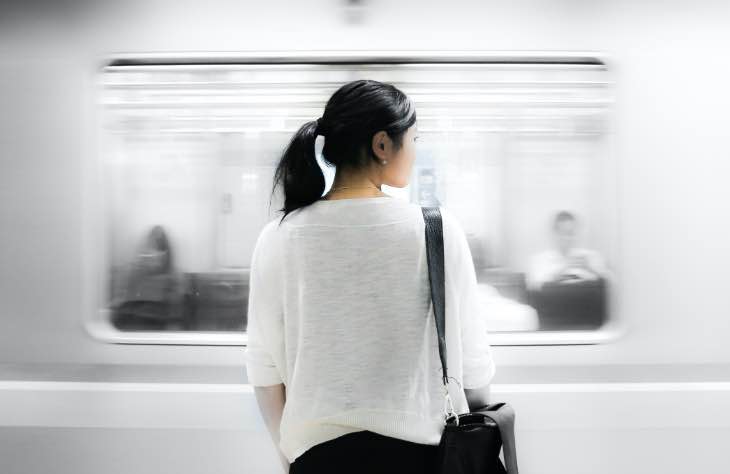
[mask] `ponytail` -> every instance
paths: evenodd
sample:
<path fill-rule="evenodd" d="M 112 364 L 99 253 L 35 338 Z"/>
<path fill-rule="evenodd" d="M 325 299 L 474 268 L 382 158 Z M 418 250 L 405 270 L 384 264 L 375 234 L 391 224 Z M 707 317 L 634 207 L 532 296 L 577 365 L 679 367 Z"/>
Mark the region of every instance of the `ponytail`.
<path fill-rule="evenodd" d="M 321 198 L 325 188 L 325 180 L 324 175 L 316 159 L 315 150 L 315 142 L 317 135 L 319 120 L 315 120 L 306 123 L 297 131 L 290 141 L 281 158 L 274 176 L 274 187 L 283 183 L 284 199 L 285 197 L 282 220 L 291 212 L 296 209 L 313 203 Z"/>

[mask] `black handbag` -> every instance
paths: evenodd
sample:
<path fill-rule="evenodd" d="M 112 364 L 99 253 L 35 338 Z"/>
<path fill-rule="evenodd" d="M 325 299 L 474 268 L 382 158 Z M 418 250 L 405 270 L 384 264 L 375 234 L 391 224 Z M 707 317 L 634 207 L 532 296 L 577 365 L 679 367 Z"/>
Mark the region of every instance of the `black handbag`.
<path fill-rule="evenodd" d="M 505 402 L 489 404 L 473 412 L 456 415 L 448 390 L 448 381 L 445 338 L 445 293 L 443 227 L 440 209 L 436 207 L 422 207 L 425 224 L 426 245 L 430 287 L 436 325 L 445 393 L 444 407 L 445 423 L 438 450 L 436 472 L 452 474 L 518 474 L 514 436 L 514 425 L 515 413 L 511 406 Z M 504 457 L 507 470 L 499 457 L 501 447 L 504 447 Z"/>

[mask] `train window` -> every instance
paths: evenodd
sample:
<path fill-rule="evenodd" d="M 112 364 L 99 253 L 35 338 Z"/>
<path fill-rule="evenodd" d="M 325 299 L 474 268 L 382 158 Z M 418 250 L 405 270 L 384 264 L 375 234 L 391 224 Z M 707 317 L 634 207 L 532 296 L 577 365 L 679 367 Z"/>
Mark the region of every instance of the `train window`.
<path fill-rule="evenodd" d="M 365 58 L 358 60 L 294 58 L 272 61 L 231 58 L 116 60 L 102 69 L 100 90 L 104 224 L 103 317 L 119 336 L 150 333 L 187 334 L 194 343 L 214 333 L 245 337 L 249 263 L 256 236 L 266 222 L 279 216 L 280 195 L 269 204 L 274 168 L 287 140 L 302 123 L 320 115 L 328 97 L 339 85 L 360 77 L 394 83 L 416 102 L 420 138 L 412 178 L 407 189 L 383 189 L 420 205 L 445 205 L 457 216 L 468 238 L 488 326 L 496 344 L 569 341 L 572 334 L 593 334 L 612 321 L 609 302 L 613 293 L 615 256 L 613 176 L 608 147 L 611 83 L 605 63 L 593 57 L 563 56 L 429 56 L 421 54 L 404 58 Z M 329 189 L 335 171 L 323 166 Z"/>

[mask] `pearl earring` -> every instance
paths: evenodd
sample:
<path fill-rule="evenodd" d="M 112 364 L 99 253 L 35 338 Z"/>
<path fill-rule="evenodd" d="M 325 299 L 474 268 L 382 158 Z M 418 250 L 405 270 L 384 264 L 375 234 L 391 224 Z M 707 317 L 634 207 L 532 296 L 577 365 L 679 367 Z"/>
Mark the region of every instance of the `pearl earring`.
<path fill-rule="evenodd" d="M 387 164 L 387 160 L 383 160 L 382 163 L 383 165 Z"/>

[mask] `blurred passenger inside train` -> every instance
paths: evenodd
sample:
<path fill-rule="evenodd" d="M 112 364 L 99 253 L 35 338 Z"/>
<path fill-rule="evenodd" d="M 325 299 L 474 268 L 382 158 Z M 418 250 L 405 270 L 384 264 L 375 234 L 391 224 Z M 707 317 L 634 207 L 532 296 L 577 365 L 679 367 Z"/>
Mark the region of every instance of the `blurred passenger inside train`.
<path fill-rule="evenodd" d="M 606 322 L 607 312 L 609 273 L 603 258 L 597 251 L 577 246 L 578 221 L 574 214 L 567 211 L 561 211 L 555 215 L 552 226 L 555 248 L 546 250 L 533 256 L 526 275 L 526 280 L 528 303 L 538 311 L 540 330 L 573 330 L 596 329 Z"/>
<path fill-rule="evenodd" d="M 534 291 L 540 291 L 546 283 L 570 284 L 588 281 L 593 281 L 607 277 L 608 270 L 601 254 L 597 251 L 577 246 L 578 221 L 575 215 L 568 211 L 560 211 L 554 216 L 552 228 L 555 247 L 536 254 L 530 260 L 526 278 L 527 288 Z"/>
<path fill-rule="evenodd" d="M 156 225 L 147 234 L 135 259 L 130 266 L 129 273 L 122 293 L 112 305 L 113 311 L 112 322 L 118 329 L 129 330 L 144 330 L 157 329 L 161 330 L 179 327 L 182 319 L 182 303 L 181 280 L 174 269 L 173 262 L 173 254 L 169 240 L 163 227 Z"/>

